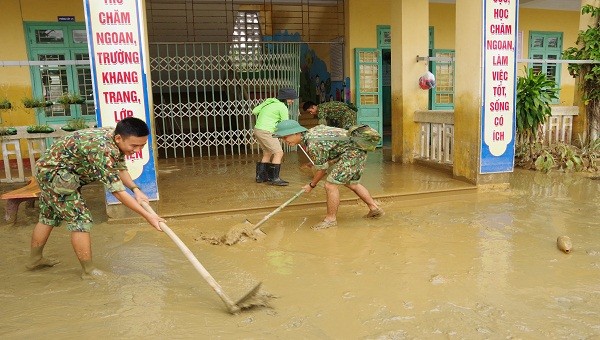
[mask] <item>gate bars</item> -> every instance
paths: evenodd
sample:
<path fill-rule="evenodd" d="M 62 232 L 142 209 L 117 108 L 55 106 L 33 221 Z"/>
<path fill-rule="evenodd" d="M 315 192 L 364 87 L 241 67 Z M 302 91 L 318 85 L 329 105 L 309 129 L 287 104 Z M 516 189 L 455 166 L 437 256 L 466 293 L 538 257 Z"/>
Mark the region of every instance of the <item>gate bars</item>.
<path fill-rule="evenodd" d="M 291 87 L 299 92 L 300 76 L 300 44 L 291 42 L 274 42 L 228 43 L 210 42 L 212 43 L 150 43 L 150 62 L 156 133 L 157 152 L 160 158 L 198 157 L 253 153 L 258 152 L 258 146 L 252 135 L 254 120 L 251 110 L 265 98 L 275 97 L 280 87 Z M 290 108 L 290 119 L 297 119 L 298 111 L 297 100 Z"/>

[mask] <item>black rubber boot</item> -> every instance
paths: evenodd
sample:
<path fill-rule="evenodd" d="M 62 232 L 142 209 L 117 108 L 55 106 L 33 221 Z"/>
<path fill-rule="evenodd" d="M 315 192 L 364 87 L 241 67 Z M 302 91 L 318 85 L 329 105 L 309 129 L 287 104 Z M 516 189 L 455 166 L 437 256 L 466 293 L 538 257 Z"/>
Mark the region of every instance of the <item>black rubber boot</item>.
<path fill-rule="evenodd" d="M 269 164 L 268 169 L 268 173 L 269 177 L 268 179 L 268 183 L 272 185 L 282 186 L 286 186 L 290 183 L 288 182 L 283 180 L 279 177 L 281 165 L 279 164 Z"/>
<path fill-rule="evenodd" d="M 268 163 L 257 162 L 256 167 L 256 182 L 258 183 L 262 183 L 268 181 L 268 177 L 267 168 Z"/>

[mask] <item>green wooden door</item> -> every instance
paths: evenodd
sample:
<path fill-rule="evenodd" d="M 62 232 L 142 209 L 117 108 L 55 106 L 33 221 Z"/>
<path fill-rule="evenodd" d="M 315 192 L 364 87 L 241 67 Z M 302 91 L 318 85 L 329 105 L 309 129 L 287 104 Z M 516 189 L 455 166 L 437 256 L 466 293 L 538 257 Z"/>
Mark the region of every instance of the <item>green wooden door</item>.
<path fill-rule="evenodd" d="M 455 65 L 454 61 L 450 61 L 455 57 L 455 51 L 448 49 L 434 49 L 430 51 L 430 56 L 440 58 L 447 58 L 448 60 L 435 61 L 430 62 L 430 71 L 434 74 L 436 81 L 436 86 L 430 90 L 429 101 L 429 109 L 434 110 L 454 110 L 455 74 Z"/>
<path fill-rule="evenodd" d="M 83 119 L 89 122 L 96 122 L 94 106 L 92 78 L 89 63 L 89 56 L 85 26 L 81 23 L 36 23 L 25 23 L 28 45 L 29 59 L 43 64 L 31 66 L 31 75 L 33 92 L 32 97 L 39 99 L 44 99 L 56 103 L 46 108 L 39 108 L 35 109 L 36 118 L 39 124 L 64 124 L 73 119 Z M 63 105 L 56 102 L 64 93 L 77 94 L 86 100 L 84 104 L 70 105 Z"/>
<path fill-rule="evenodd" d="M 357 120 L 359 124 L 367 124 L 378 131 L 383 136 L 382 91 L 382 54 L 380 49 L 366 48 L 357 48 L 355 51 L 355 71 L 356 105 L 358 109 Z M 381 140 L 378 146 L 383 145 Z"/>

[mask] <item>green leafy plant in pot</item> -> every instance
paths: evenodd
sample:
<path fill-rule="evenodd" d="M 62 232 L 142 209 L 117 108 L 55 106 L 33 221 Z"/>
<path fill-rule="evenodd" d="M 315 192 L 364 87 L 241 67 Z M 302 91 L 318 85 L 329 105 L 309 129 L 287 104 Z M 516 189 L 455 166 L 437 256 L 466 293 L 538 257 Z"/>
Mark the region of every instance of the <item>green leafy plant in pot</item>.
<path fill-rule="evenodd" d="M 8 110 L 12 108 L 12 104 L 11 103 L 8 99 L 5 98 L 0 100 L 0 109 L 4 110 Z"/>
<path fill-rule="evenodd" d="M 555 81 L 550 79 L 543 73 L 537 72 L 534 69 L 530 68 L 525 70 L 527 75 L 518 77 L 517 82 L 516 122 L 517 124 L 517 143 L 535 143 L 537 140 L 537 134 L 541 125 L 545 123 L 551 114 L 551 104 L 553 100 L 557 99 L 558 89 Z"/>
<path fill-rule="evenodd" d="M 63 93 L 63 95 L 57 98 L 56 102 L 62 104 L 66 106 L 72 104 L 81 104 L 85 103 L 85 99 L 80 95 L 76 93 Z"/>
<path fill-rule="evenodd" d="M 44 99 L 28 98 L 23 98 L 22 101 L 25 108 L 37 108 L 48 107 L 53 105 L 53 101 L 48 101 Z"/>
<path fill-rule="evenodd" d="M 533 68 L 525 69 L 525 75 L 517 77 L 516 128 L 517 126 L 516 149 L 516 157 L 521 159 L 521 162 L 535 162 L 534 156 L 539 150 L 542 142 L 538 140 L 538 133 L 540 128 L 547 120 L 551 113 L 551 102 L 557 98 L 558 89 L 555 81 L 550 79 L 543 73 L 536 72 Z"/>
<path fill-rule="evenodd" d="M 0 136 L 15 135 L 17 134 L 17 129 L 13 127 L 0 127 Z"/>
<path fill-rule="evenodd" d="M 62 126 L 61 129 L 65 131 L 74 131 L 88 128 L 87 122 L 84 119 L 80 118 L 76 118 L 68 121 L 66 125 Z"/>
<path fill-rule="evenodd" d="M 28 126 L 26 130 L 29 133 L 51 133 L 55 131 L 54 128 L 53 128 L 48 125 L 30 125 L 32 126 Z"/>

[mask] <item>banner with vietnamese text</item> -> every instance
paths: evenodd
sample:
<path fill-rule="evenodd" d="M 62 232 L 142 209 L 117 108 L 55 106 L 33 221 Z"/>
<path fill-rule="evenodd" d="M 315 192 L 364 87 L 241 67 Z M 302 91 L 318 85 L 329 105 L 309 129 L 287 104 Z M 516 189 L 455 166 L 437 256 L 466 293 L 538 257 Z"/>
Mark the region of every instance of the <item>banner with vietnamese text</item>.
<path fill-rule="evenodd" d="M 115 126 L 121 119 L 132 116 L 144 120 L 152 130 L 151 123 L 149 95 L 149 75 L 147 71 L 148 63 L 146 29 L 142 0 L 84 0 L 84 4 L 95 105 L 98 126 Z M 152 136 L 150 135 L 147 145 L 138 153 L 126 157 L 129 173 L 136 183 L 151 200 L 158 199 L 155 163 L 152 147 Z M 108 204 L 118 203 L 115 197 L 107 193 Z"/>
<path fill-rule="evenodd" d="M 516 97 L 516 58 L 518 11 L 518 0 L 484 0 L 483 21 L 484 30 L 483 41 L 483 103 L 481 125 L 482 133 L 480 173 L 489 173 L 512 172 L 514 168 L 516 117 L 515 113 Z"/>

